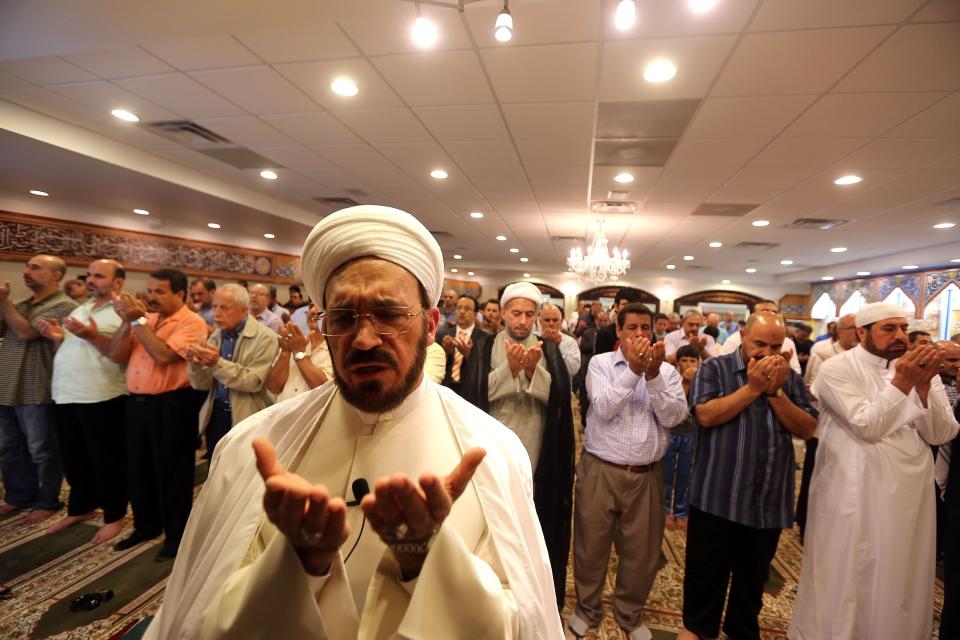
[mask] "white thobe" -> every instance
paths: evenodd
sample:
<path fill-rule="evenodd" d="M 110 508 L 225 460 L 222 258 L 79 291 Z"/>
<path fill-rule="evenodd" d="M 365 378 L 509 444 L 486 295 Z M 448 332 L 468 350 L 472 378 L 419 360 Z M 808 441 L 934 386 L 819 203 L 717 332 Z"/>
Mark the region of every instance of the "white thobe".
<path fill-rule="evenodd" d="M 571 336 L 561 332 L 561 340 L 558 346 L 565 365 L 570 376 L 572 376 L 579 371 L 581 363 L 581 353 L 577 340 Z"/>
<path fill-rule="evenodd" d="M 818 343 L 816 347 L 812 349 L 804 376 L 804 380 L 808 387 L 812 386 L 823 363 L 827 360 L 845 351 L 840 345 L 838 341 L 828 340 L 822 343 Z"/>
<path fill-rule="evenodd" d="M 251 417 L 233 429 L 216 452 L 210 478 L 195 506 L 165 596 L 165 604 L 145 638 L 392 638 L 396 637 L 505 638 L 558 638 L 563 636 L 553 600 L 550 567 L 532 503 L 530 469 L 519 441 L 505 428 L 446 389 L 426 380 L 403 404 L 391 413 L 373 417 L 350 408 L 329 383 Z M 356 507 L 348 511 L 352 534 L 326 577 L 306 575 L 292 547 L 262 516 L 263 483 L 252 464 L 251 439 L 262 434 L 276 444 L 281 463 L 313 481 L 324 483 L 333 495 L 347 496 L 352 481 L 363 476 L 371 484 L 387 473 L 402 472 L 415 477 L 425 470 L 445 476 L 471 446 L 483 446 L 489 453 L 441 529 L 416 580 L 401 583 L 395 558 L 367 525 L 349 562 L 342 559 L 357 540 L 362 518 Z"/>
<path fill-rule="evenodd" d="M 928 640 L 931 636 L 935 558 L 935 512 L 932 456 L 928 445 L 949 442 L 960 430 L 938 375 L 932 379 L 925 409 L 914 390 L 907 396 L 890 384 L 896 366 L 859 346 L 829 359 L 821 368 L 813 387 L 821 405 L 816 464 L 811 483 L 801 578 L 789 636 L 792 640 L 867 639 Z"/>

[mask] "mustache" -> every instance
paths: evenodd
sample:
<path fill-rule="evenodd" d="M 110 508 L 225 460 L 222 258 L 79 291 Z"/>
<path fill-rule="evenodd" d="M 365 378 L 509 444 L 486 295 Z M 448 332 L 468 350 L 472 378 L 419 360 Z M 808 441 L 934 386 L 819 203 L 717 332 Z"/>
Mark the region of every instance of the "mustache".
<path fill-rule="evenodd" d="M 389 353 L 380 349 L 367 350 L 369 351 L 357 350 L 353 350 L 348 353 L 344 360 L 344 366 L 349 367 L 354 365 L 377 364 L 385 364 L 391 366 L 396 366 L 396 359 Z"/>

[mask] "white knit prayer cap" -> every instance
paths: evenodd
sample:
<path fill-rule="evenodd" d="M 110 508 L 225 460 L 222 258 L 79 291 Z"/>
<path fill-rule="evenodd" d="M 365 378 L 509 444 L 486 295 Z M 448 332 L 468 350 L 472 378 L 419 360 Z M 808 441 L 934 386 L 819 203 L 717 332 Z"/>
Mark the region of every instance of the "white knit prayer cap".
<path fill-rule="evenodd" d="M 856 327 L 862 327 L 883 320 L 894 318 L 907 317 L 908 313 L 896 305 L 890 303 L 880 302 L 863 305 L 856 314 Z"/>
<path fill-rule="evenodd" d="M 533 284 L 529 282 L 518 282 L 509 285 L 505 288 L 501 298 L 500 305 L 502 309 L 512 300 L 516 298 L 524 298 L 532 301 L 536 304 L 538 311 L 542 304 L 544 297 L 540 290 Z"/>
<path fill-rule="evenodd" d="M 306 239 L 302 250 L 301 267 L 305 288 L 313 301 L 319 306 L 323 305 L 325 287 L 331 274 L 342 265 L 356 258 L 374 257 L 389 261 L 407 270 L 423 285 L 431 304 L 436 304 L 440 297 L 443 283 L 444 264 L 440 247 L 428 229 L 409 213 L 390 207 L 374 205 L 360 205 L 336 211 L 317 223 Z"/>

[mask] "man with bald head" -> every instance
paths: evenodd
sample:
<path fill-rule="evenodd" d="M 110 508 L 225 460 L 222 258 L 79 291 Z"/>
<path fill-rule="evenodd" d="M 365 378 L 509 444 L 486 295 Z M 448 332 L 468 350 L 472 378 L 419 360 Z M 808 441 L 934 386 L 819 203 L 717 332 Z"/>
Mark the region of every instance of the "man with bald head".
<path fill-rule="evenodd" d="M 758 640 L 763 590 L 782 529 L 793 526 L 794 464 L 793 437 L 811 438 L 817 425 L 817 411 L 810 405 L 802 379 L 780 354 L 787 330 L 779 313 L 759 312 L 752 315 L 744 328 L 741 347 L 735 352 L 704 361 L 693 380 L 690 396 L 696 422 L 695 455 L 689 491 L 689 510 L 684 587 L 683 626 L 679 640 L 718 637 L 725 600 L 727 609 L 722 628 L 730 638 Z"/>
<path fill-rule="evenodd" d="M 275 333 L 278 333 L 282 322 L 281 317 L 270 310 L 271 295 L 270 288 L 266 285 L 257 283 L 249 286 L 249 312 L 252 317 L 269 328 Z"/>
<path fill-rule="evenodd" d="M 908 315 L 894 304 L 874 303 L 863 306 L 855 316 L 860 345 L 832 358 L 822 366 L 812 389 L 820 404 L 817 462 L 811 482 L 808 518 L 798 596 L 788 637 L 794 640 L 834 637 L 867 638 L 930 638 L 932 630 L 935 556 L 934 472 L 930 446 L 948 443 L 960 430 L 938 374 L 943 355 L 933 346 L 924 346 L 908 352 Z"/>
<path fill-rule="evenodd" d="M 60 282 L 67 270 L 64 261 L 56 256 L 39 255 L 28 259 L 22 273 L 24 283 L 33 295 L 16 303 L 11 298 L 11 286 L 9 282 L 0 287 L 0 328 L 4 331 L 0 347 L 0 434 L 0 470 L 5 490 L 5 504 L 0 509 L 1 514 L 21 508 L 32 508 L 27 521 L 34 524 L 53 515 L 62 506 L 59 497 L 63 474 L 55 435 L 51 391 L 53 344 L 40 333 L 39 320 L 59 321 L 75 309 L 77 304 L 60 290 Z"/>
<path fill-rule="evenodd" d="M 457 314 L 457 304 L 459 296 L 455 289 L 449 288 L 443 291 L 442 298 L 443 304 L 440 309 L 441 321 L 441 329 L 445 328 L 450 329 L 456 324 Z"/>
<path fill-rule="evenodd" d="M 715 327 L 719 333 L 716 341 L 718 345 L 723 345 L 729 334 L 720 323 L 720 315 L 714 312 L 706 314 L 704 327 L 701 327 L 701 334 L 706 327 Z"/>
<path fill-rule="evenodd" d="M 540 312 L 541 338 L 552 342 L 558 346 L 565 365 L 571 377 L 578 371 L 581 362 L 580 349 L 576 340 L 571 336 L 561 331 L 562 319 L 562 312 L 556 305 L 548 303 L 543 305 Z"/>
<path fill-rule="evenodd" d="M 53 342 L 56 352 L 53 363 L 52 397 L 55 402 L 56 424 L 65 475 L 70 488 L 67 515 L 47 530 L 52 533 L 96 516 L 96 509 L 102 509 L 103 524 L 91 541 L 97 544 L 113 538 L 121 531 L 128 501 L 126 474 L 124 416 L 127 388 L 123 367 L 109 359 L 110 343 L 123 322 L 113 306 L 113 298 L 122 291 L 125 280 L 125 269 L 116 260 L 102 259 L 91 262 L 88 268 L 86 282 L 88 300 L 64 319 L 62 325 L 55 319 L 36 321 L 44 336 Z"/>

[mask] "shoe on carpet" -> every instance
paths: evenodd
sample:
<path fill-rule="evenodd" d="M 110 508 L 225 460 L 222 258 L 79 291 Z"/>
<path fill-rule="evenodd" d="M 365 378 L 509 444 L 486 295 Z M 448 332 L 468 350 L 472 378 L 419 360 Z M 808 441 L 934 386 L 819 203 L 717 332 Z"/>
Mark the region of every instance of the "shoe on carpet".
<path fill-rule="evenodd" d="M 155 561 L 160 562 L 173 559 L 176 557 L 178 550 L 178 546 L 174 545 L 170 545 L 165 543 L 155 557 Z"/>
<path fill-rule="evenodd" d="M 572 613 L 568 618 L 566 624 L 567 629 L 577 638 L 584 638 L 590 630 L 591 628 L 587 622 L 579 618 L 576 613 Z"/>
<path fill-rule="evenodd" d="M 641 623 L 641 625 L 634 629 L 634 630 L 627 634 L 628 640 L 652 640 L 653 637 L 651 632 L 646 625 Z"/>
<path fill-rule="evenodd" d="M 142 542 L 158 537 L 160 533 L 149 535 L 135 530 L 130 536 L 121 540 L 114 544 L 113 549 L 116 551 L 123 551 L 133 547 Z"/>

